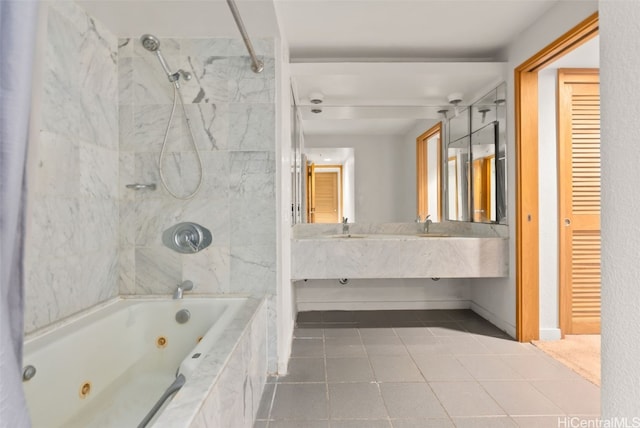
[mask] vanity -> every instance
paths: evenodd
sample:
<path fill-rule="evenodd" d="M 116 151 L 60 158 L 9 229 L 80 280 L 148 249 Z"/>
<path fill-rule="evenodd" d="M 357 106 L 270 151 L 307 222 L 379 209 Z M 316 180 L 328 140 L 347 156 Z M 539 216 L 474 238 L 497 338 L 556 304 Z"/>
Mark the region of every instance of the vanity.
<path fill-rule="evenodd" d="M 417 298 L 429 300 L 432 294 L 439 305 L 458 303 L 468 298 L 462 290 L 457 296 L 442 296 L 430 279 L 451 279 L 437 283 L 461 286 L 466 278 L 500 278 L 509 276 L 509 230 L 506 224 L 506 88 L 503 82 L 487 92 L 486 87 L 500 75 L 501 65 L 496 64 L 453 64 L 448 65 L 404 64 L 296 64 L 292 66 L 294 93 L 292 155 L 292 280 L 304 287 L 327 291 L 334 281 L 307 281 L 302 280 L 389 279 L 375 291 L 397 298 L 397 293 L 379 289 L 405 285 L 400 280 L 413 280 Z M 406 74 L 435 77 L 445 72 L 468 73 L 460 84 L 478 89 L 471 104 L 464 104 L 461 94 L 450 94 L 448 106 L 417 100 L 403 104 L 382 106 L 368 98 L 348 101 L 346 93 L 339 97 L 336 88 L 351 87 L 351 82 L 366 80 L 373 74 L 384 80 L 384 87 L 394 93 Z M 374 285 L 360 284 L 362 294 L 335 294 L 331 303 L 348 301 L 363 302 Z M 402 135 L 380 135 L 387 122 L 404 121 Z M 325 99 L 311 90 L 325 86 L 334 97 Z M 354 223 L 340 225 L 341 220 Z M 397 74 L 382 78 L 392 71 Z"/>
<path fill-rule="evenodd" d="M 349 232 L 343 234 L 340 225 L 300 224 L 295 226 L 292 244 L 292 280 L 351 278 L 475 278 L 508 276 L 508 240 L 506 226 L 496 225 L 484 228 L 472 227 L 467 224 L 451 222 L 434 224 L 426 234 L 414 223 L 362 225 L 350 225 Z"/>

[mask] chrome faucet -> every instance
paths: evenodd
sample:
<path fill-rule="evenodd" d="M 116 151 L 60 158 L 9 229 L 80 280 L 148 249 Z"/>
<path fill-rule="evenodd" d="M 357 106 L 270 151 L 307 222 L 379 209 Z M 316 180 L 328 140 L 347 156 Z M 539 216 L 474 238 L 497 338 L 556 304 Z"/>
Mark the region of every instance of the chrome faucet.
<path fill-rule="evenodd" d="M 431 219 L 430 220 L 430 215 L 427 215 L 423 224 L 424 224 L 424 233 L 429 233 L 429 228 L 432 223 L 433 223 Z"/>
<path fill-rule="evenodd" d="M 348 219 L 347 217 L 343 217 L 342 224 L 342 234 L 349 234 L 349 224 L 347 223 Z"/>
<path fill-rule="evenodd" d="M 433 223 L 431 219 L 430 220 L 430 215 L 426 215 L 424 222 L 421 221 L 421 217 L 419 215 L 416 219 L 416 223 L 418 223 L 419 227 L 420 228 L 422 233 L 429 233 L 429 228 L 432 223 Z"/>
<path fill-rule="evenodd" d="M 191 291 L 194 287 L 194 286 L 193 282 L 189 280 L 186 280 L 179 284 L 173 294 L 173 299 L 182 299 L 183 297 L 183 293 L 186 291 Z"/>

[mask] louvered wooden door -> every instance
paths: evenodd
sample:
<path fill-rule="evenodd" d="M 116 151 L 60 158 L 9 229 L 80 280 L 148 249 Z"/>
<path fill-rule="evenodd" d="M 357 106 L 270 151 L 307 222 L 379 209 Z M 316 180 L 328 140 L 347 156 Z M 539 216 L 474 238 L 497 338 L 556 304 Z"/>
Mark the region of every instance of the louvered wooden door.
<path fill-rule="evenodd" d="M 601 284 L 600 265 L 601 258 L 600 243 L 600 112 L 599 73 L 597 69 L 559 69 L 558 74 L 558 142 L 560 238 L 559 243 L 560 265 L 560 327 L 563 334 L 600 334 L 600 288 Z"/>
<path fill-rule="evenodd" d="M 316 168 L 315 179 L 315 210 L 314 223 L 340 223 L 338 188 L 339 178 L 338 172 L 320 172 Z"/>

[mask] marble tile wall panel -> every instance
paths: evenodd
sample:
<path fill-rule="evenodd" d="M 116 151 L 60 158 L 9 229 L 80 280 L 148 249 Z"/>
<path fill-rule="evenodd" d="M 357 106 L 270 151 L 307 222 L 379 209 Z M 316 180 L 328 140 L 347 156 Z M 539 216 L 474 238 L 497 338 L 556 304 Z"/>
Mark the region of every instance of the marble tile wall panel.
<path fill-rule="evenodd" d="M 218 380 L 204 400 L 204 403 L 191 423 L 189 427 L 227 427 L 252 428 L 266 381 L 267 312 L 265 304 L 259 310 L 252 319 L 251 324 L 247 327 L 220 374 Z"/>
<path fill-rule="evenodd" d="M 172 70 L 181 68 L 193 75 L 192 81 L 180 81 L 185 115 L 179 102 L 168 135 L 163 171 L 167 184 L 174 193 L 185 195 L 195 190 L 199 180 L 199 169 L 189 131 L 190 127 L 201 156 L 204 173 L 201 191 L 188 201 L 174 199 L 162 186 L 158 169 L 159 156 L 173 101 L 173 89 L 154 55 L 143 48 L 138 39 L 120 39 L 118 43 L 120 60 L 119 78 L 120 158 L 121 177 L 126 177 L 126 183 L 121 180 L 120 250 L 135 255 L 122 258 L 124 273 L 120 275 L 122 292 L 131 292 L 131 260 L 134 260 L 133 293 L 169 293 L 177 280 L 192 279 L 200 293 L 228 293 L 247 292 L 262 295 L 275 292 L 276 215 L 275 186 L 275 81 L 274 44 L 272 39 L 258 39 L 253 42 L 257 51 L 265 60 L 265 71 L 258 75 L 251 71 L 245 47 L 240 39 L 170 39 L 159 34 L 162 52 Z M 167 254 L 161 241 L 162 232 L 175 224 L 184 221 L 197 222 L 213 233 L 213 243 L 209 249 L 195 255 Z M 156 183 L 157 191 L 122 191 L 123 186 L 130 183 Z"/>
<path fill-rule="evenodd" d="M 25 331 L 30 332 L 117 295 L 119 271 L 118 236 L 119 215 L 118 98 L 119 94 L 117 38 L 73 1 L 47 2 L 47 33 L 43 56 L 41 120 L 39 137 L 33 140 L 37 147 L 29 152 L 36 154 L 35 167 L 28 177 L 30 215 L 26 237 L 25 272 Z"/>

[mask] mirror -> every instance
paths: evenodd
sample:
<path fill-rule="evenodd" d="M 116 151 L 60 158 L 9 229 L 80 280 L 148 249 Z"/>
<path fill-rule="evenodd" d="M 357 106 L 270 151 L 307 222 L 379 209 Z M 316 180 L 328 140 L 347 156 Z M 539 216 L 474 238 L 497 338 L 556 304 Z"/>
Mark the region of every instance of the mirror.
<path fill-rule="evenodd" d="M 292 63 L 291 67 L 294 104 L 293 114 L 295 141 L 292 150 L 292 223 L 323 222 L 340 222 L 344 216 L 351 223 L 407 223 L 430 214 L 433 221 L 447 219 L 448 200 L 455 197 L 459 202 L 455 219 L 471 221 L 471 217 L 463 215 L 471 208 L 471 194 L 466 182 L 469 176 L 464 169 L 471 160 L 471 149 L 461 150 L 456 159 L 449 160 L 449 128 L 470 139 L 470 117 L 457 129 L 446 117 L 454 117 L 454 106 L 447 104 L 448 93 L 462 92 L 468 100 L 477 100 L 503 79 L 504 64 L 496 63 Z M 350 149 L 350 164 L 338 159 L 337 152 Z M 438 137 L 424 135 L 439 123 L 441 127 Z M 485 112 L 486 124 L 495 120 Z M 455 187 L 447 186 L 455 178 L 459 181 Z"/>
<path fill-rule="evenodd" d="M 501 84 L 477 102 L 462 111 L 448 121 L 449 129 L 449 142 L 447 146 L 447 219 L 455 221 L 467 221 L 489 223 L 506 223 L 506 140 L 505 127 L 506 121 L 505 84 Z"/>

